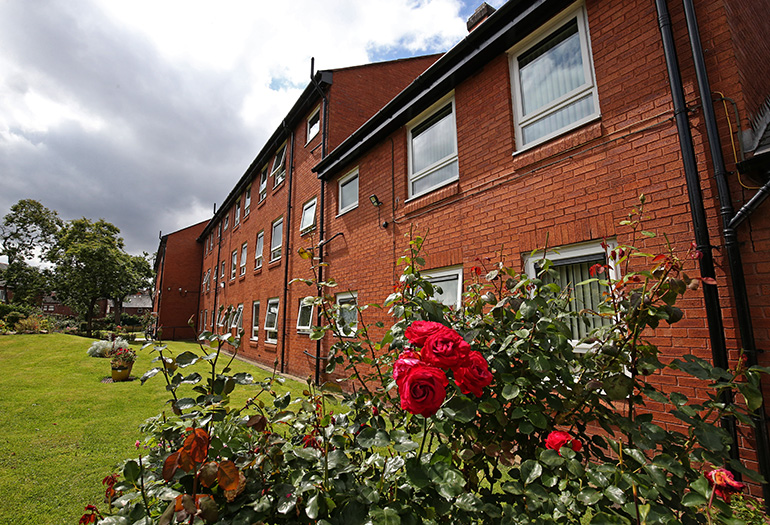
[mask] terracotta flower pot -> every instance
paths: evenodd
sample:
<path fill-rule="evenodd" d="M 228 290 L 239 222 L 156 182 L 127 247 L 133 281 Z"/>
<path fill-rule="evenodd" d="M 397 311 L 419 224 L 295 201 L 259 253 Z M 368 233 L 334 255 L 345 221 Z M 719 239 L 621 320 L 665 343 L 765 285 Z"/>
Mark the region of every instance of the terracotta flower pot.
<path fill-rule="evenodd" d="M 126 381 L 129 379 L 133 364 L 133 362 L 129 362 L 131 363 L 115 364 L 112 365 L 112 376 L 113 382 Z"/>

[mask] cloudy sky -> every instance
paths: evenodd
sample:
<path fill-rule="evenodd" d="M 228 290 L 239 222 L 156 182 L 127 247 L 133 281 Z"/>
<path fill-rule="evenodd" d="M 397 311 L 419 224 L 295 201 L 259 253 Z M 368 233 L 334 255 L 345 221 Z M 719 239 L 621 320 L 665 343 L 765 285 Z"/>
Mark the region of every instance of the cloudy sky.
<path fill-rule="evenodd" d="M 211 217 L 214 203 L 221 203 L 309 81 L 311 56 L 319 69 L 345 67 L 376 61 L 446 51 L 466 35 L 465 21 L 482 0 L 291 0 L 287 2 L 233 0 L 0 0 L 0 218 L 20 199 L 35 198 L 66 220 L 80 217 L 103 218 L 120 227 L 129 253 L 155 252 L 160 230 L 165 234 Z M 504 1 L 486 1 L 497 8 Z"/>

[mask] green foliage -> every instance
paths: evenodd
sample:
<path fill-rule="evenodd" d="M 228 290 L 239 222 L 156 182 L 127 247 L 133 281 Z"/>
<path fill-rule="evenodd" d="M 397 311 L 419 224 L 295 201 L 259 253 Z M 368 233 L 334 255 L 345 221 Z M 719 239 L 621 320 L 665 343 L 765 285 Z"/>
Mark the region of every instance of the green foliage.
<path fill-rule="evenodd" d="M 722 370 L 692 355 L 664 365 L 649 337 L 661 323 L 673 324 L 683 317 L 675 302 L 698 280 L 689 277 L 672 249 L 653 257 L 626 245 L 607 252 L 611 263 L 624 269 L 621 279 L 609 281 L 606 264 L 592 268 L 592 277 L 607 291 L 598 311 L 572 312 L 568 297 L 550 277 L 553 265 L 543 260 L 537 277 L 523 276 L 500 261 L 468 282 L 462 308 L 453 310 L 433 300 L 437 289 L 420 275 L 422 238 L 413 237 L 398 288 L 384 303 L 395 319 L 390 329 L 363 321 L 367 305 L 337 305 L 331 292 L 335 281 L 317 282 L 320 264 L 311 249 L 302 254 L 313 266 L 318 294 L 305 300 L 321 308 L 325 324 L 314 328 L 311 338 L 332 340 L 328 371 L 342 366 L 350 375 L 351 394 L 335 384 L 308 385 L 301 398 L 277 394 L 272 387 L 277 378 L 261 381 L 216 367 L 223 345 L 240 346 L 231 334 L 201 334 L 201 350 L 175 356 L 180 369 L 174 376 L 161 366 L 146 372 L 141 381 L 163 373 L 175 417 L 154 418 L 145 425 L 147 451 L 125 471 L 114 515 L 101 523 L 134 522 L 148 517 L 151 523 L 320 523 L 324 524 L 411 523 L 592 523 L 741 523 L 724 500 L 724 493 L 713 488 L 700 469 L 727 466 L 757 480 L 758 475 L 729 460 L 730 436 L 716 424 L 727 416 L 751 424 L 743 408 L 723 401 L 728 393 L 740 391 L 751 409 L 758 401 L 758 368 Z M 446 397 L 432 416 L 423 417 L 401 407 L 406 394 L 415 399 L 423 392 L 401 392 L 406 380 L 393 380 L 394 365 L 405 367 L 405 359 L 426 360 L 426 348 L 407 331 L 418 321 L 430 321 L 455 331 L 485 360 L 493 379 L 484 383 L 479 396 L 463 392 L 457 369 L 442 371 L 448 376 Z M 669 388 L 660 389 L 657 377 L 675 371 L 702 380 L 701 396 L 693 400 Z M 602 316 L 607 322 L 574 345 L 569 319 Z M 228 406 L 229 397 L 237 385 L 255 385 L 259 392 L 238 410 Z M 666 406 L 679 424 L 663 428 L 646 409 L 652 402 Z M 641 228 L 640 212 L 634 212 L 625 223 L 645 237 L 653 235 Z M 211 366 L 206 376 L 183 369 L 203 360 Z M 358 324 L 347 323 L 354 311 Z M 629 265 L 634 255 L 640 270 Z M 164 347 L 156 347 L 162 361 Z"/>
<path fill-rule="evenodd" d="M 55 288 L 59 297 L 86 321 L 86 333 L 90 335 L 97 301 L 101 298 L 122 298 L 131 293 L 135 292 L 145 284 L 147 276 L 151 271 L 145 257 L 128 255 L 123 249 L 123 240 L 117 227 L 101 219 L 95 222 L 83 218 L 68 222 L 58 233 L 56 244 L 48 257 L 55 265 Z"/>
<path fill-rule="evenodd" d="M 30 199 L 23 199 L 12 206 L 9 213 L 5 216 L 0 224 L 0 254 L 8 256 L 9 266 L 16 262 L 32 258 L 36 250 L 45 253 L 54 241 L 55 236 L 63 224 L 56 211 L 49 210 L 37 201 Z"/>

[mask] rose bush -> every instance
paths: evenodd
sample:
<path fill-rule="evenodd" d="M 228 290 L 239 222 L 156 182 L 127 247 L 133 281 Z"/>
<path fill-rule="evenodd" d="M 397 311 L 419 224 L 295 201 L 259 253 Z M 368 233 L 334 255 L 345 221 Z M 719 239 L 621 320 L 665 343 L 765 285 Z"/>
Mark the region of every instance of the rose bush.
<path fill-rule="evenodd" d="M 675 323 L 683 316 L 675 303 L 695 280 L 684 273 L 684 262 L 670 250 L 656 256 L 641 254 L 630 243 L 606 254 L 624 272 L 617 281 L 609 281 L 602 265 L 591 270 L 607 294 L 598 311 L 573 312 L 568 294 L 551 279 L 552 265 L 543 259 L 538 276 L 528 277 L 500 262 L 472 274 L 460 310 L 435 302 L 436 288 L 420 274 L 422 237 L 413 237 L 398 289 L 384 301 L 395 319 L 391 328 L 364 322 L 365 307 L 359 307 L 359 325 L 354 339 L 340 335 L 333 280 L 304 282 L 317 286 L 318 295 L 307 299 L 323 311 L 325 325 L 314 328 L 310 338 L 334 337 L 328 371 L 341 367 L 350 372 L 347 393 L 334 384 L 308 385 L 303 399 L 274 394 L 271 380 L 257 384 L 246 374 L 231 376 L 216 367 L 223 347 L 239 348 L 239 341 L 228 334 L 202 333 L 202 352 L 178 355 L 179 371 L 173 376 L 163 367 L 152 369 L 143 380 L 161 372 L 167 381 L 172 412 L 149 421 L 144 428 L 147 454 L 124 464 L 122 481 L 115 485 L 115 511 L 100 520 L 100 524 L 193 523 L 445 524 L 528 524 L 539 523 L 654 524 L 737 523 L 727 500 L 742 486 L 727 471 L 756 478 L 741 462 L 730 458 L 731 436 L 717 424 L 729 416 L 750 425 L 746 411 L 761 402 L 758 367 L 748 368 L 739 359 L 734 369 L 724 371 L 692 355 L 663 364 L 648 337 L 661 322 Z M 674 372 L 697 377 L 704 386 L 698 400 L 658 386 L 656 375 Z M 584 353 L 574 351 L 570 321 L 592 316 L 606 320 L 582 342 L 591 348 Z M 244 407 L 228 406 L 228 395 L 237 384 L 254 388 L 254 395 Z M 679 424 L 668 428 L 660 425 L 646 408 L 650 402 L 666 407 Z M 182 372 L 199 359 L 211 363 L 209 378 Z M 747 406 L 725 403 L 723 392 L 739 392 Z M 633 233 L 641 228 L 638 215 L 626 221 Z M 312 249 L 303 254 L 318 268 Z"/>

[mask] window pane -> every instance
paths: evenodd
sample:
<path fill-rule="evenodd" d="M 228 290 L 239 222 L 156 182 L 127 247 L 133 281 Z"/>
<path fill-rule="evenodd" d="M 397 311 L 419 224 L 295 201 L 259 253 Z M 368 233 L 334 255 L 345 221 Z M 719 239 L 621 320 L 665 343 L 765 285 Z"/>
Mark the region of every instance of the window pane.
<path fill-rule="evenodd" d="M 525 116 L 545 106 L 582 85 L 586 82 L 582 57 L 580 39 L 578 31 L 577 19 L 573 19 L 532 49 L 518 57 L 523 111 Z"/>
<path fill-rule="evenodd" d="M 426 279 L 436 287 L 442 288 L 440 293 L 436 289 L 433 297 L 435 300 L 449 306 L 453 307 L 457 306 L 460 284 L 457 275 L 448 275 L 448 276 Z"/>
<path fill-rule="evenodd" d="M 340 184 L 340 210 L 344 210 L 357 204 L 358 200 L 358 177 L 357 175 Z"/>
<path fill-rule="evenodd" d="M 582 119 L 594 113 L 594 108 L 593 95 L 590 94 L 528 125 L 522 127 L 522 134 L 525 144 L 536 140 Z"/>
<path fill-rule="evenodd" d="M 278 220 L 278 221 L 274 223 L 272 227 L 271 244 L 271 260 L 277 259 L 281 256 L 282 236 L 282 220 Z"/>
<path fill-rule="evenodd" d="M 568 264 L 554 264 L 553 268 L 559 274 L 555 279 L 544 275 L 544 281 L 554 281 L 565 291 L 569 294 L 571 300 L 569 304 L 570 310 L 576 313 L 585 310 L 597 311 L 603 299 L 604 288 L 596 281 L 580 286 L 574 285 L 590 278 L 589 268 L 595 264 L 605 264 L 605 259 L 601 256 L 594 259 Z M 582 318 L 571 318 L 570 323 L 574 339 L 583 339 L 592 329 L 612 323 L 610 319 L 592 315 L 587 315 Z M 587 326 L 584 319 L 588 320 Z"/>
<path fill-rule="evenodd" d="M 315 219 L 316 201 L 314 200 L 304 206 L 301 221 L 300 230 L 304 230 L 311 227 L 315 224 Z"/>
<path fill-rule="evenodd" d="M 312 316 L 313 306 L 300 303 L 297 326 L 298 329 L 310 329 L 312 322 Z"/>
<path fill-rule="evenodd" d="M 441 160 L 456 153 L 455 152 L 454 125 L 452 117 L 452 107 L 451 103 L 435 115 L 412 130 L 412 173 L 418 173 Z"/>
<path fill-rule="evenodd" d="M 278 301 L 270 301 L 268 303 L 266 315 L 265 326 L 265 330 L 275 330 L 277 326 L 277 320 L 279 305 Z"/>
<path fill-rule="evenodd" d="M 260 302 L 254 302 L 252 309 L 252 331 L 251 338 L 258 341 L 259 323 L 259 318 Z"/>
<path fill-rule="evenodd" d="M 454 160 L 453 162 L 434 171 L 412 182 L 412 194 L 418 194 L 427 191 L 433 187 L 439 185 L 443 182 L 458 177 L 458 167 L 457 160 Z"/>

